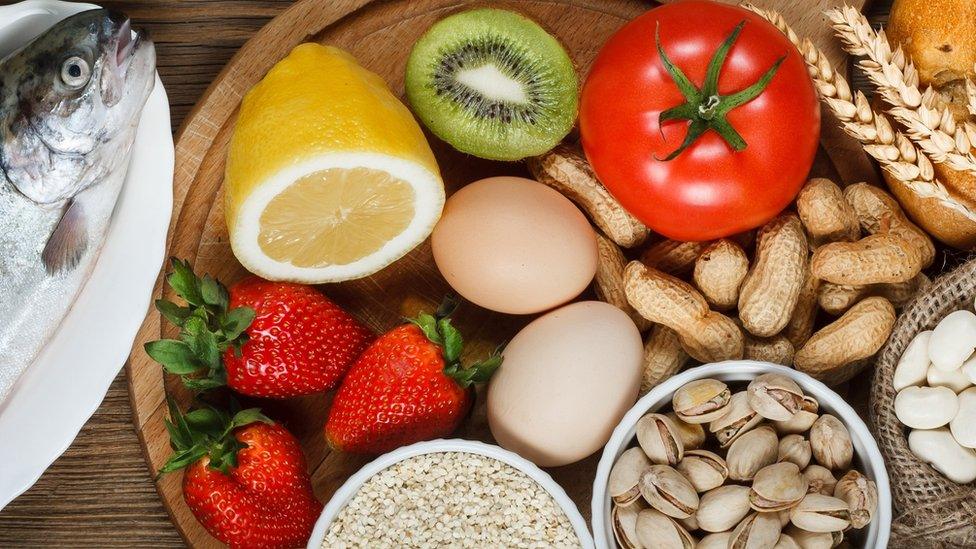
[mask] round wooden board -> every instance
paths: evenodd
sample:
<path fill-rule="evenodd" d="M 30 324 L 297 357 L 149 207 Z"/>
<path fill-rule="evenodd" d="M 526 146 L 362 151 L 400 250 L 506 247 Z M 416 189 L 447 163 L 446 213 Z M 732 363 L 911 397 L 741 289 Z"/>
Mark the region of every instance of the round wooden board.
<path fill-rule="evenodd" d="M 225 153 L 242 96 L 298 43 L 309 41 L 335 45 L 351 52 L 364 66 L 378 73 L 402 96 L 404 63 L 413 42 L 434 22 L 472 3 L 465 0 L 302 0 L 256 34 L 227 65 L 187 119 L 177 138 L 174 215 L 170 229 L 169 256 L 189 259 L 198 272 L 209 272 L 229 285 L 246 274 L 228 246 L 221 197 Z M 425 243 L 398 262 L 370 278 L 322 287 L 324 292 L 378 332 L 421 310 L 432 310 L 449 290 L 434 265 L 429 245 Z M 654 5 L 640 0 L 526 0 L 491 3 L 495 6 L 514 8 L 536 19 L 563 41 L 584 76 L 604 40 L 626 22 Z M 161 326 L 158 313 L 149 314 L 137 338 L 127 367 L 135 423 L 151 471 L 154 476 L 171 452 L 164 424 L 167 395 L 185 409 L 193 398 L 173 376 L 163 376 L 162 371 L 142 350 L 145 342 L 176 335 L 171 326 Z M 279 401 L 265 400 L 247 403 L 260 405 L 269 416 L 284 423 L 301 441 L 309 463 L 316 494 L 323 502 L 368 459 L 329 451 L 321 434 L 331 394 Z M 530 319 L 495 314 L 466 303 L 455 318 L 467 340 L 466 354 L 481 355 L 510 337 Z M 430 137 L 449 194 L 470 181 L 492 175 L 527 175 L 522 164 L 493 163 L 462 155 L 438 140 Z M 179 532 L 191 547 L 220 547 L 195 520 L 181 498 L 181 474 L 169 474 L 157 480 L 157 488 Z M 599 454 L 577 464 L 549 470 L 577 504 L 582 514 L 589 520 L 590 487 Z M 757 3 L 781 9 L 799 30 L 823 35 L 820 8 L 843 3 L 838 0 L 823 0 L 801 7 L 790 0 L 769 0 Z M 481 397 L 473 413 L 457 436 L 490 441 Z M 158 282 L 156 293 L 173 298 Z"/>

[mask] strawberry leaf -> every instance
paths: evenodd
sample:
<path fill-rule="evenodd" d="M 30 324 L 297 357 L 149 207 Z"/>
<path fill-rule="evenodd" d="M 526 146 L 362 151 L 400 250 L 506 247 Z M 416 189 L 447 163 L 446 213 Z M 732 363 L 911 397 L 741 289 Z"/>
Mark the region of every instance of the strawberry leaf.
<path fill-rule="evenodd" d="M 192 310 L 190 307 L 182 307 L 174 303 L 160 299 L 155 301 L 155 307 L 171 324 L 182 327 L 185 320 L 191 314 Z"/>
<path fill-rule="evenodd" d="M 224 317 L 221 324 L 221 328 L 225 337 L 229 342 L 238 339 L 251 324 L 255 318 L 256 312 L 252 309 L 248 307 L 239 307 L 228 312 Z"/>
<path fill-rule="evenodd" d="M 205 303 L 201 294 L 199 284 L 196 277 L 191 268 L 188 261 L 182 261 L 172 257 L 171 263 L 173 271 L 167 279 L 170 286 L 175 290 L 177 294 L 191 305 L 198 306 L 204 305 Z"/>
<path fill-rule="evenodd" d="M 238 411 L 231 419 L 228 425 L 228 430 L 258 422 L 269 424 L 273 424 L 273 421 L 264 415 L 259 408 L 252 408 Z"/>
<path fill-rule="evenodd" d="M 146 343 L 143 348 L 151 358 L 162 365 L 167 372 L 178 375 L 186 375 L 196 373 L 202 369 L 201 365 L 197 362 L 197 357 L 189 345 L 182 341 L 165 339 Z"/>
<path fill-rule="evenodd" d="M 226 310 L 229 305 L 229 297 L 226 288 L 209 275 L 204 275 L 199 284 L 201 296 L 204 302 L 208 305 L 214 306 L 219 310 Z"/>
<path fill-rule="evenodd" d="M 441 335 L 443 343 L 443 354 L 446 363 L 451 364 L 459 361 L 463 345 L 463 340 L 459 331 L 452 326 L 450 318 L 443 318 L 438 321 L 438 330 Z"/>
<path fill-rule="evenodd" d="M 427 339 L 439 346 L 443 346 L 443 340 L 438 330 L 438 323 L 435 317 L 426 313 L 421 313 L 417 318 L 408 320 L 412 323 L 419 327 Z"/>
<path fill-rule="evenodd" d="M 237 464 L 237 453 L 247 446 L 237 440 L 233 433 L 235 429 L 258 422 L 273 424 L 273 421 L 262 414 L 259 409 L 255 408 L 238 411 L 232 416 L 222 409 L 206 405 L 182 414 L 173 400 L 167 399 L 171 418 L 164 421 L 170 436 L 170 444 L 174 451 L 167 462 L 159 471 L 160 475 L 183 468 L 206 456 L 209 457 L 209 467 L 228 474 Z M 232 409 L 237 410 L 237 404 L 232 402 Z"/>

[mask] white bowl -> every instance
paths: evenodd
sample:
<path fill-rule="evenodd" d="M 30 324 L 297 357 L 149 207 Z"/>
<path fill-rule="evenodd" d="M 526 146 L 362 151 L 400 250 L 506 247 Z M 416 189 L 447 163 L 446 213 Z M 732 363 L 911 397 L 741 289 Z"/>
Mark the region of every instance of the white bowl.
<path fill-rule="evenodd" d="M 324 538 L 332 522 L 368 479 L 383 470 L 405 459 L 426 454 L 448 452 L 463 452 L 481 455 L 501 461 L 523 472 L 542 486 L 553 498 L 566 515 L 582 545 L 586 549 L 593 549 L 593 542 L 585 523 L 576 506 L 563 489 L 546 473 L 529 461 L 512 452 L 503 449 L 497 446 L 474 441 L 455 439 L 446 440 L 440 439 L 418 443 L 403 447 L 383 455 L 368 464 L 346 481 L 332 497 L 324 509 L 314 528 L 307 546 L 308 549 L 320 549 Z"/>
<path fill-rule="evenodd" d="M 83 425 L 95 411 L 130 353 L 134 338 L 150 307 L 153 287 L 161 269 L 172 208 L 174 153 L 168 99 L 158 75 L 154 89 L 144 107 L 131 154 L 129 169 L 106 238 L 90 276 L 55 335 L 17 381 L 0 405 L 0 500 L 0 509 L 35 483 L 47 467 L 68 448 Z M 0 57 L 20 47 L 62 19 L 96 5 L 50 0 L 30 0 L 0 7 Z"/>
<path fill-rule="evenodd" d="M 740 360 L 711 364 L 690 369 L 669 379 L 653 389 L 631 408 L 613 432 L 599 463 L 593 488 L 592 511 L 592 524 L 596 547 L 600 549 L 616 548 L 610 521 L 610 499 L 607 493 L 607 483 L 610 471 L 615 461 L 634 439 L 636 422 L 647 413 L 670 406 L 673 393 L 683 385 L 697 379 L 713 378 L 728 382 L 748 381 L 761 374 L 774 372 L 789 376 L 798 383 L 805 393 L 817 399 L 822 413 L 830 413 L 840 419 L 850 431 L 855 451 L 855 466 L 877 484 L 879 500 L 878 512 L 869 526 L 858 532 L 864 543 L 863 547 L 873 549 L 887 546 L 891 527 L 891 493 L 885 464 L 875 440 L 864 423 L 853 409 L 836 393 L 820 382 L 807 375 L 793 369 L 762 362 Z"/>

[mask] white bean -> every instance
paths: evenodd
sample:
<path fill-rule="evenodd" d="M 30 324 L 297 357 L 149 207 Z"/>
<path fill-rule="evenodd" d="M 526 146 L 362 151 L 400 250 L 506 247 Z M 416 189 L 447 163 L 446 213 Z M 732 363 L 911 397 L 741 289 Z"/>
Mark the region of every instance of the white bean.
<path fill-rule="evenodd" d="M 926 378 L 927 384 L 932 387 L 936 387 L 940 386 L 947 387 L 957 394 L 973 385 L 969 377 L 961 370 L 956 370 L 948 371 L 937 368 L 934 365 L 929 367 Z"/>
<path fill-rule="evenodd" d="M 950 423 L 950 431 L 957 442 L 961 445 L 968 448 L 976 448 L 976 387 L 963 391 L 959 396 L 959 405 L 957 414 Z"/>
<path fill-rule="evenodd" d="M 896 391 L 900 391 L 906 387 L 922 385 L 926 379 L 926 373 L 931 363 L 928 354 L 929 343 L 932 333 L 931 329 L 919 333 L 909 344 L 900 359 L 895 369 L 893 377 L 893 386 Z"/>
<path fill-rule="evenodd" d="M 976 353 L 964 363 L 960 370 L 967 376 L 971 383 L 976 384 Z"/>
<path fill-rule="evenodd" d="M 933 331 L 928 347 L 928 352 L 931 362 L 937 367 L 944 370 L 954 370 L 960 368 L 967 358 L 971 356 L 976 348 L 976 313 L 964 310 L 952 312 L 941 320 Z"/>
<path fill-rule="evenodd" d="M 932 430 L 915 430 L 911 431 L 908 438 L 909 448 L 921 460 L 927 462 L 951 481 L 962 484 L 971 482 L 976 479 L 976 452 L 958 444 L 948 429 L 943 428 Z"/>
<path fill-rule="evenodd" d="M 932 429 L 944 426 L 955 416 L 958 410 L 958 399 L 954 391 L 946 387 L 916 387 L 912 386 L 904 389 L 897 394 L 895 400 L 895 412 L 898 419 L 905 425 L 914 429 Z"/>

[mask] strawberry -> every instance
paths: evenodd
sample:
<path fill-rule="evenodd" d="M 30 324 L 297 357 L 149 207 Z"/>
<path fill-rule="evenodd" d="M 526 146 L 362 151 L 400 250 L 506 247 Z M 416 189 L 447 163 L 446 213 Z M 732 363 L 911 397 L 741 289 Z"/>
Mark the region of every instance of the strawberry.
<path fill-rule="evenodd" d="M 247 278 L 228 289 L 208 275 L 197 277 L 186 262 L 173 260 L 173 271 L 167 281 L 188 304 L 184 307 L 164 300 L 157 301 L 156 306 L 163 316 L 181 328 L 179 339 L 155 341 L 146 345 L 146 352 L 170 373 L 182 376 L 185 385 L 194 390 L 204 390 L 225 385 L 242 394 L 259 397 L 285 398 L 322 392 L 334 389 L 353 362 L 372 340 L 374 336 L 367 328 L 314 288 L 300 284 L 272 282 L 255 277 Z"/>
<path fill-rule="evenodd" d="M 305 546 L 323 506 L 314 496 L 305 460 L 298 442 L 288 430 L 265 417 L 256 409 L 241 410 L 232 416 L 215 408 L 201 408 L 182 415 L 170 401 L 170 421 L 166 422 L 174 453 L 161 470 L 162 474 L 185 468 L 182 487 L 184 499 L 192 513 L 210 534 L 232 548 L 290 548 Z"/>
<path fill-rule="evenodd" d="M 459 362 L 463 340 L 446 314 L 422 315 L 380 336 L 355 362 L 335 395 L 324 430 L 327 442 L 334 448 L 353 453 L 379 454 L 415 442 L 446 436 L 455 430 L 470 408 L 473 400 L 472 384 L 486 382 L 501 363 L 501 358 L 497 353 L 486 360 L 464 369 Z"/>

